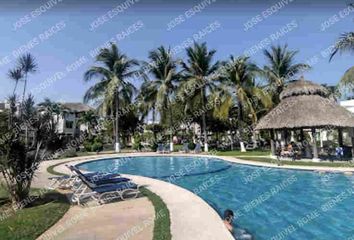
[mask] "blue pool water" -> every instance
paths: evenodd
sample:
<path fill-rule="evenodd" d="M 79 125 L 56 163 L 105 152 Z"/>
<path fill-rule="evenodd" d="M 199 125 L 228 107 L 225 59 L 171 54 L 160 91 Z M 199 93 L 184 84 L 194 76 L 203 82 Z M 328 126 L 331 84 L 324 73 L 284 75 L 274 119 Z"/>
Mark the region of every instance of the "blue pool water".
<path fill-rule="evenodd" d="M 196 193 L 218 211 L 221 216 L 226 208 L 232 209 L 236 214 L 235 225 L 236 229 L 244 229 L 256 239 L 269 239 L 273 240 L 288 239 L 301 240 L 319 239 L 323 240 L 354 239 L 354 177 L 341 174 L 323 174 L 307 171 L 286 170 L 247 166 L 249 165 L 232 164 L 222 160 L 206 158 L 188 157 L 176 157 L 162 156 L 160 157 L 129 157 L 94 161 L 78 165 L 82 169 L 92 171 L 116 172 L 139 175 L 157 178 L 174 183 Z"/>

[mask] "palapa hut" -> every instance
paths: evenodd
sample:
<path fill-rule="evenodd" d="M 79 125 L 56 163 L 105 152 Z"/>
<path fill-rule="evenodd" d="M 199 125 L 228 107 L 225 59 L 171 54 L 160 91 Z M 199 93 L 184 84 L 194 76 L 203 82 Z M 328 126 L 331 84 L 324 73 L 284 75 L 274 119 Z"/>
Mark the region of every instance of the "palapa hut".
<path fill-rule="evenodd" d="M 295 130 L 300 130 L 303 139 L 303 130 L 310 130 L 312 135 L 312 154 L 313 160 L 318 160 L 318 153 L 315 134 L 316 134 L 316 129 L 337 129 L 339 133 L 338 138 L 339 145 L 343 145 L 342 134 L 342 129 L 352 129 L 354 126 L 354 118 L 352 113 L 339 105 L 332 99 L 328 97 L 328 92 L 326 88 L 310 81 L 306 81 L 303 77 L 299 80 L 290 82 L 283 92 L 280 95 L 281 102 L 265 116 L 261 118 L 255 129 L 258 130 L 269 130 L 271 134 L 271 151 L 273 156 L 275 156 L 275 132 L 282 131 L 283 133 Z M 351 136 L 352 144 L 354 140 L 352 135 Z"/>

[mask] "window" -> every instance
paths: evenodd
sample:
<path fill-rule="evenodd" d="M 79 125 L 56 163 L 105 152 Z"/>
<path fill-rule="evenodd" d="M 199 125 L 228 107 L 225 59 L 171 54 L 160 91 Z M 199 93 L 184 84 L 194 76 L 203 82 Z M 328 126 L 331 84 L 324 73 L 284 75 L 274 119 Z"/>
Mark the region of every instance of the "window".
<path fill-rule="evenodd" d="M 73 121 L 66 121 L 66 122 L 65 125 L 66 123 L 66 128 L 73 128 Z"/>

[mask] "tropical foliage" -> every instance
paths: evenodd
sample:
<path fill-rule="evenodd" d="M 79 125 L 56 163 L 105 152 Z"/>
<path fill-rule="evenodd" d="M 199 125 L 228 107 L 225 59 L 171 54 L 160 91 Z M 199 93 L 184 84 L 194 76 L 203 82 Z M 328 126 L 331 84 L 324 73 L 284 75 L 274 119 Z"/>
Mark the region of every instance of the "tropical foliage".
<path fill-rule="evenodd" d="M 242 139 L 244 126 L 242 124 L 244 121 L 246 116 L 250 118 L 254 124 L 255 122 L 256 124 L 258 111 L 262 111 L 266 112 L 272 106 L 272 102 L 270 96 L 262 88 L 257 86 L 255 82 L 255 78 L 261 72 L 256 65 L 250 61 L 249 57 L 240 57 L 236 58 L 233 56 L 231 56 L 228 65 L 229 66 L 223 77 L 226 79 L 226 83 L 232 90 L 230 95 L 230 99 L 236 104 L 237 110 L 239 142 L 243 151 L 243 141 Z M 256 109 L 261 105 L 266 109 Z M 229 104 L 230 108 L 233 105 Z M 255 104 L 259 102 L 260 104 Z M 232 102 L 228 101 L 230 103 Z"/>
<path fill-rule="evenodd" d="M 186 110 L 190 110 L 192 108 L 198 108 L 202 110 L 201 117 L 201 122 L 203 134 L 203 138 L 205 146 L 205 151 L 208 151 L 208 147 L 207 142 L 208 138 L 206 122 L 206 116 L 207 94 L 214 92 L 217 88 L 217 84 L 220 78 L 216 78 L 210 77 L 213 73 L 217 71 L 219 66 L 219 62 L 214 62 L 213 59 L 216 52 L 215 50 L 208 50 L 206 43 L 199 44 L 194 42 L 194 45 L 186 49 L 187 59 L 185 62 L 182 62 L 183 73 L 183 78 L 181 86 L 182 95 L 186 104 Z M 186 101 L 185 96 L 189 96 Z"/>
<path fill-rule="evenodd" d="M 119 141 L 119 127 L 120 109 L 122 109 L 129 106 L 132 101 L 133 95 L 136 90 L 135 86 L 128 81 L 128 78 L 132 77 L 136 71 L 133 68 L 138 65 L 138 62 L 129 58 L 119 50 L 115 44 L 111 44 L 110 48 L 102 48 L 100 52 L 96 57 L 96 61 L 101 65 L 93 66 L 88 70 L 87 70 L 84 76 L 85 82 L 94 79 L 98 80 L 98 83 L 88 89 L 84 97 L 84 101 L 87 102 L 94 100 L 98 101 L 99 106 L 98 108 L 101 113 L 105 114 L 109 114 L 112 118 L 115 117 L 115 141 L 118 146 L 116 150 L 120 152 Z"/>
<path fill-rule="evenodd" d="M 172 106 L 172 100 L 175 95 L 177 88 L 177 84 L 179 80 L 179 76 L 177 72 L 177 62 L 172 56 L 170 49 L 167 49 L 162 46 L 157 49 L 149 53 L 149 63 L 145 62 L 143 64 L 149 72 L 143 74 L 144 78 L 144 83 L 142 84 L 140 98 L 142 102 L 143 107 L 145 104 L 144 115 L 149 108 L 149 107 L 153 108 L 153 115 L 155 115 L 155 108 L 160 114 L 161 120 L 165 122 L 168 118 L 169 131 L 170 139 L 170 143 L 172 143 L 172 134 L 173 136 L 172 125 L 173 121 L 172 114 L 173 111 Z M 149 75 L 151 76 L 151 80 L 149 79 Z"/>
<path fill-rule="evenodd" d="M 263 73 L 268 83 L 267 88 L 271 95 L 275 104 L 279 102 L 279 96 L 288 81 L 295 79 L 297 75 L 302 73 L 310 68 L 310 66 L 306 64 L 300 63 L 295 63 L 295 57 L 298 51 L 289 50 L 287 45 L 283 46 L 277 45 L 279 46 L 272 46 L 270 50 L 266 49 L 264 50 L 264 54 L 268 63 L 263 69 Z"/>
<path fill-rule="evenodd" d="M 10 100 L 11 109 L 7 114 L 11 120 L 8 126 L 2 136 L 0 147 L 0 171 L 2 174 L 14 208 L 22 208 L 26 205 L 22 203 L 28 198 L 32 180 L 35 172 L 46 151 L 52 136 L 49 130 L 50 120 L 47 116 L 42 114 L 35 110 L 33 98 L 31 95 L 26 98 L 21 107 L 22 109 L 21 114 L 16 114 L 16 104 L 17 98 L 13 96 Z"/>

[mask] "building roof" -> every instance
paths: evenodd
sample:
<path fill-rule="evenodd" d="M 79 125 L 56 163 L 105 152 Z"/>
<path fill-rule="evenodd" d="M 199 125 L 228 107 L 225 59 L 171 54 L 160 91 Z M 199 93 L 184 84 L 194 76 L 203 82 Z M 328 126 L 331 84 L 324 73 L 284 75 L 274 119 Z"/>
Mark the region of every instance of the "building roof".
<path fill-rule="evenodd" d="M 60 105 L 63 109 L 63 111 L 74 112 L 86 112 L 92 110 L 94 110 L 95 109 L 85 104 L 81 103 L 60 103 Z"/>
<path fill-rule="evenodd" d="M 332 100 L 325 96 L 328 96 L 327 90 L 323 87 L 310 81 L 306 81 L 303 79 L 291 82 L 281 94 L 281 102 L 265 116 L 261 118 L 255 129 L 259 130 L 264 129 L 284 129 L 307 128 L 318 127 L 316 128 L 333 127 L 354 127 L 354 117 L 352 113 Z"/>

